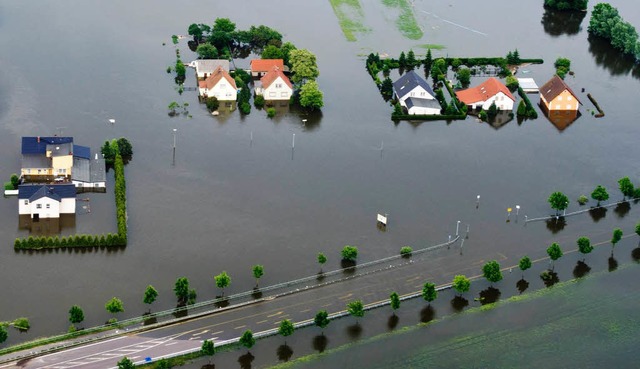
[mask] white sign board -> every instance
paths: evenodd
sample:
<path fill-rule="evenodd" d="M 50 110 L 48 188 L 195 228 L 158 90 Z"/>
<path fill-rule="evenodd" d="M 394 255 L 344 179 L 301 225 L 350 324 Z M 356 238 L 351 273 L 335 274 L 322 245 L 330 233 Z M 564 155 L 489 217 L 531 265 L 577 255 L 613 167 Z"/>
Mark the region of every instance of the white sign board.
<path fill-rule="evenodd" d="M 379 214 L 377 214 L 377 221 L 385 225 L 387 224 L 387 217 L 383 215 Z"/>

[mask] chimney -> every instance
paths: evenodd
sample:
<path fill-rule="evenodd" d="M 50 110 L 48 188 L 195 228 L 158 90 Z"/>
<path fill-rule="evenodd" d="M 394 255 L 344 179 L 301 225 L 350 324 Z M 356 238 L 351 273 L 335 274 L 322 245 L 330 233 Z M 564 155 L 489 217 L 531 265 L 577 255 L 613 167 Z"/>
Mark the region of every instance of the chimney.
<path fill-rule="evenodd" d="M 40 136 L 37 136 L 37 143 L 40 143 Z"/>

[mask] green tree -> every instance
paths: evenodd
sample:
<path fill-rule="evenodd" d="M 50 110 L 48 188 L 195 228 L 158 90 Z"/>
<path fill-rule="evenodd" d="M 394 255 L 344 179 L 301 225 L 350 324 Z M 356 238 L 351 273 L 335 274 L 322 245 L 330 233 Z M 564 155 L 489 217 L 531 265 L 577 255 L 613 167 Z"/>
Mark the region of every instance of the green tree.
<path fill-rule="evenodd" d="M 486 279 L 492 283 L 495 283 L 502 280 L 503 276 L 498 261 L 493 260 L 486 263 L 482 268 L 483 274 Z"/>
<path fill-rule="evenodd" d="M 393 95 L 393 83 L 389 77 L 386 77 L 382 82 L 380 86 L 380 91 L 382 95 L 385 99 L 390 99 Z"/>
<path fill-rule="evenodd" d="M 322 253 L 318 253 L 317 258 L 317 260 L 320 265 L 320 273 L 322 273 L 322 269 L 323 265 L 327 262 L 327 260 L 326 256 Z"/>
<path fill-rule="evenodd" d="M 113 314 L 119 313 L 120 312 L 124 312 L 124 310 L 123 305 L 121 300 L 115 297 L 114 297 L 108 301 L 105 305 L 105 309 L 109 312 Z"/>
<path fill-rule="evenodd" d="M 302 86 L 300 90 L 299 102 L 302 107 L 312 110 L 318 110 L 324 106 L 323 99 L 323 94 L 318 85 L 315 81 L 309 81 Z"/>
<path fill-rule="evenodd" d="M 178 305 L 182 305 L 186 304 L 189 298 L 189 280 L 185 277 L 179 277 L 176 281 L 174 287 L 174 292 L 178 300 Z"/>
<path fill-rule="evenodd" d="M 188 34 L 192 36 L 193 36 L 194 41 L 198 42 L 202 40 L 203 32 L 199 25 L 198 25 L 194 23 L 188 27 Z"/>
<path fill-rule="evenodd" d="M 0 344 L 6 341 L 8 337 L 8 332 L 5 326 L 1 324 L 0 325 Z"/>
<path fill-rule="evenodd" d="M 205 100 L 205 104 L 208 110 L 211 112 L 218 110 L 219 106 L 219 102 L 217 98 L 215 97 L 207 97 Z"/>
<path fill-rule="evenodd" d="M 227 271 L 224 271 L 218 275 L 214 277 L 216 285 L 219 289 L 220 287 L 222 291 L 222 296 L 224 296 L 224 288 L 228 287 L 229 286 L 231 282 L 231 278 L 230 277 L 226 272 Z"/>
<path fill-rule="evenodd" d="M 568 207 L 569 201 L 568 197 L 561 192 L 557 191 L 552 193 L 548 199 L 549 204 L 550 204 L 552 209 L 556 210 L 556 215 L 558 215 L 560 211 L 564 210 Z"/>
<path fill-rule="evenodd" d="M 609 195 L 605 187 L 598 185 L 594 190 L 591 195 L 592 199 L 596 200 L 597 201 L 597 205 L 595 206 L 599 207 L 601 201 L 605 201 L 609 199 Z"/>
<path fill-rule="evenodd" d="M 261 55 L 261 59 L 284 59 L 283 57 L 283 53 L 281 49 L 274 45 L 267 45 L 263 50 Z"/>
<path fill-rule="evenodd" d="M 19 183 L 19 178 L 17 174 L 13 173 L 10 178 L 10 181 L 14 189 L 18 189 Z"/>
<path fill-rule="evenodd" d="M 588 0 L 544 0 L 544 6 L 554 9 L 566 11 L 571 10 L 586 10 L 587 6 Z"/>
<path fill-rule="evenodd" d="M 429 73 L 431 69 L 433 62 L 432 56 L 431 49 L 428 49 L 424 60 L 423 62 L 424 68 L 425 78 L 427 78 L 429 77 Z"/>
<path fill-rule="evenodd" d="M 356 301 L 349 302 L 347 305 L 347 310 L 349 314 L 357 318 L 360 318 L 364 316 L 365 312 L 364 310 L 364 306 L 361 300 L 354 300 Z M 356 322 L 358 322 L 357 319 Z"/>
<path fill-rule="evenodd" d="M 263 276 L 264 272 L 264 267 L 261 265 L 254 265 L 252 269 L 254 278 L 256 279 L 256 288 L 258 287 L 259 283 L 259 279 Z"/>
<path fill-rule="evenodd" d="M 30 324 L 28 318 L 24 317 L 23 317 L 15 319 L 12 323 L 13 327 L 22 331 L 26 331 L 30 329 Z"/>
<path fill-rule="evenodd" d="M 636 224 L 635 228 L 635 232 L 639 237 L 640 235 L 640 222 Z"/>
<path fill-rule="evenodd" d="M 400 250 L 400 255 L 405 256 L 411 256 L 413 249 L 409 246 L 402 246 Z"/>
<path fill-rule="evenodd" d="M 227 33 L 231 33 L 235 31 L 236 27 L 236 24 L 232 22 L 229 18 L 216 18 L 214 22 L 213 29 L 214 31 L 218 31 Z"/>
<path fill-rule="evenodd" d="M 319 72 L 316 61 L 316 55 L 305 49 L 296 49 L 289 52 L 289 60 L 291 64 L 292 80 L 295 84 L 304 83 L 308 81 L 314 81 L 319 76 Z"/>
<path fill-rule="evenodd" d="M 519 268 L 523 273 L 523 278 L 524 276 L 524 271 L 528 270 L 532 265 L 531 259 L 527 256 L 525 256 L 519 260 Z"/>
<path fill-rule="evenodd" d="M 496 105 L 494 101 L 489 107 L 487 111 L 487 116 L 491 119 L 496 117 L 498 112 L 497 106 Z"/>
<path fill-rule="evenodd" d="M 580 252 L 581 253 L 586 256 L 586 254 L 590 253 L 593 249 L 593 245 L 592 247 L 589 237 L 579 237 L 577 240 L 577 245 Z M 584 262 L 585 258 L 583 258 Z"/>
<path fill-rule="evenodd" d="M 553 263 L 552 270 L 554 269 L 555 265 L 555 261 L 559 259 L 559 258 L 563 256 L 563 253 L 558 243 L 552 243 L 546 250 L 548 255 L 552 261 Z"/>
<path fill-rule="evenodd" d="M 634 186 L 633 184 L 628 177 L 624 177 L 619 180 L 618 179 L 619 188 L 623 195 L 623 200 L 625 200 L 627 196 L 628 197 L 632 197 L 634 192 Z"/>
<path fill-rule="evenodd" d="M 215 346 L 213 341 L 211 340 L 204 340 L 201 347 L 201 351 L 202 355 L 208 356 L 210 357 L 214 355 L 215 353 Z"/>
<path fill-rule="evenodd" d="M 514 91 L 518 89 L 519 83 L 517 78 L 513 76 L 507 76 L 505 80 L 505 83 L 508 88 L 510 91 Z"/>
<path fill-rule="evenodd" d="M 119 154 L 124 158 L 128 158 L 132 157 L 133 153 L 132 145 L 131 144 L 126 138 L 122 137 L 118 139 L 117 138 L 116 142 L 118 149 Z M 184 103 L 187 104 L 188 107 L 188 103 Z"/>
<path fill-rule="evenodd" d="M 622 238 L 623 234 L 623 231 L 619 228 L 615 228 L 617 229 L 614 229 L 611 241 L 612 245 L 612 249 Z"/>
<path fill-rule="evenodd" d="M 144 293 L 143 301 L 144 303 L 149 305 L 150 306 L 156 299 L 158 295 L 157 291 L 152 285 L 148 285 Z M 149 310 L 150 312 L 150 307 Z"/>
<path fill-rule="evenodd" d="M 239 340 L 240 344 L 245 347 L 249 350 L 255 345 L 255 338 L 254 338 L 251 330 L 246 330 L 242 335 Z"/>
<path fill-rule="evenodd" d="M 422 294 L 423 299 L 429 303 L 429 304 L 437 298 L 437 294 L 438 294 L 435 283 L 426 282 L 423 287 Z"/>
<path fill-rule="evenodd" d="M 416 65 L 418 64 L 416 59 L 414 51 L 411 49 L 410 49 L 407 55 L 406 59 L 406 63 L 407 69 L 412 70 L 413 70 Z"/>
<path fill-rule="evenodd" d="M 407 61 L 406 56 L 404 52 L 405 51 L 402 51 L 399 57 L 398 61 L 399 67 L 403 69 L 407 67 Z"/>
<path fill-rule="evenodd" d="M 216 47 L 211 44 L 207 43 L 203 43 L 203 44 L 198 45 L 196 49 L 196 53 L 198 54 L 199 59 L 216 59 L 219 57 L 219 53 Z"/>
<path fill-rule="evenodd" d="M 396 292 L 392 292 L 390 296 L 390 304 L 393 311 L 394 316 L 395 314 L 395 310 L 397 310 L 400 306 L 401 301 L 400 300 L 399 296 Z"/>
<path fill-rule="evenodd" d="M 278 329 L 278 333 L 284 337 L 285 337 L 285 345 L 286 343 L 286 337 L 287 337 L 293 334 L 295 329 L 294 325 L 290 320 L 286 319 L 282 320 L 280 325 Z"/>
<path fill-rule="evenodd" d="M 329 325 L 330 321 L 328 317 L 328 314 L 326 310 L 321 310 L 315 315 L 314 320 L 314 324 L 318 327 L 322 329 L 322 330 Z"/>
<path fill-rule="evenodd" d="M 180 106 L 180 104 L 175 101 L 173 101 L 168 105 L 168 109 L 169 109 L 171 114 L 174 115 L 176 114 L 176 108 L 177 110 Z"/>
<path fill-rule="evenodd" d="M 470 290 L 470 281 L 466 276 L 462 275 L 456 275 L 453 280 L 452 287 L 460 294 L 462 294 Z"/>
<path fill-rule="evenodd" d="M 291 51 L 298 49 L 290 42 L 285 42 L 280 48 L 282 54 L 282 58 L 285 65 L 291 67 L 290 55 Z"/>
<path fill-rule="evenodd" d="M 126 357 L 122 358 L 117 364 L 117 368 L 120 369 L 133 369 L 136 367 L 135 366 L 134 362 Z"/>
<path fill-rule="evenodd" d="M 600 3 L 595 5 L 589 22 L 588 31 L 593 34 L 607 39 L 611 39 L 612 26 L 621 21 L 621 19 L 616 8 L 607 3 Z"/>
<path fill-rule="evenodd" d="M 465 87 L 469 85 L 470 81 L 471 74 L 471 70 L 468 68 L 460 68 L 457 73 L 457 77 L 461 84 Z"/>
<path fill-rule="evenodd" d="M 527 114 L 526 104 L 525 104 L 524 100 L 520 100 L 520 101 L 517 108 L 517 116 L 522 117 L 526 116 Z"/>
<path fill-rule="evenodd" d="M 69 313 L 69 321 L 73 324 L 81 323 L 84 319 L 84 315 L 83 310 L 79 307 L 80 306 L 74 305 L 70 308 Z"/>
<path fill-rule="evenodd" d="M 570 70 L 571 61 L 569 59 L 560 57 L 555 61 L 554 65 L 556 68 L 556 73 L 560 78 L 564 79 L 566 75 Z"/>
<path fill-rule="evenodd" d="M 358 251 L 357 247 L 348 245 L 346 245 L 341 252 L 342 259 L 345 260 L 351 261 L 355 261 L 358 255 Z"/>

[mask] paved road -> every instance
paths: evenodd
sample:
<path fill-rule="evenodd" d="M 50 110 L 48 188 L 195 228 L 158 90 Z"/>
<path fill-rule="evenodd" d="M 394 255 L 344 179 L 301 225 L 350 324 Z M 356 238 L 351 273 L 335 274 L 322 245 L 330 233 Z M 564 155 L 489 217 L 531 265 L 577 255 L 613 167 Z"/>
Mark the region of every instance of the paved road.
<path fill-rule="evenodd" d="M 0 365 L 0 368 L 42 368 L 57 369 L 80 368 L 110 368 L 116 366 L 117 361 L 126 356 L 135 361 L 141 361 L 148 357 L 155 359 L 178 352 L 189 351 L 199 348 L 205 339 L 220 342 L 239 337 L 245 330 L 250 329 L 255 333 L 277 328 L 280 322 L 284 319 L 300 322 L 313 318 L 317 310 L 326 310 L 330 313 L 343 312 L 347 303 L 360 298 L 365 304 L 388 300 L 389 294 L 393 291 L 403 294 L 420 291 L 425 281 L 448 282 L 454 274 L 466 273 L 468 275 L 476 275 L 484 260 L 472 260 L 459 255 L 459 248 L 451 246 L 451 249 L 444 248 L 433 252 L 414 257 L 412 262 L 398 266 L 344 281 L 310 289 L 302 289 L 298 292 L 232 309 L 221 311 L 214 314 L 188 321 L 140 333 L 124 335 L 117 338 L 82 346 L 4 366 Z"/>

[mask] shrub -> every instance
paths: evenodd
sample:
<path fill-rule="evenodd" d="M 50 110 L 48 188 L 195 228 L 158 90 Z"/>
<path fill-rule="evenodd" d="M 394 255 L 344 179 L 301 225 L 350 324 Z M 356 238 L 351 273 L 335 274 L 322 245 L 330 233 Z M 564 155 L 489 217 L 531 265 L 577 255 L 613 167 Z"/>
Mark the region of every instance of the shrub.
<path fill-rule="evenodd" d="M 478 118 L 484 121 L 488 120 L 487 119 L 487 112 L 483 110 L 481 110 L 478 115 Z"/>
<path fill-rule="evenodd" d="M 263 107 L 265 103 L 264 97 L 261 95 L 256 95 L 254 99 L 254 106 L 259 109 Z"/>
<path fill-rule="evenodd" d="M 577 200 L 577 201 L 579 204 L 580 205 L 585 205 L 589 200 L 587 196 L 583 195 L 581 195 Z"/>
<path fill-rule="evenodd" d="M 269 118 L 273 118 L 276 114 L 276 112 L 275 108 L 271 107 L 270 106 L 267 110 L 267 115 Z"/>
<path fill-rule="evenodd" d="M 518 88 L 519 84 L 517 78 L 516 78 L 512 76 L 507 76 L 506 79 L 506 85 L 509 89 L 509 90 L 513 92 L 514 91 Z"/>
<path fill-rule="evenodd" d="M 405 246 L 400 249 L 400 254 L 403 256 L 410 256 L 412 253 L 412 248 L 409 246 Z"/>
<path fill-rule="evenodd" d="M 247 102 L 243 102 L 239 104 L 239 109 L 241 113 L 246 115 L 250 113 L 251 109 L 251 107 L 249 103 Z"/>

